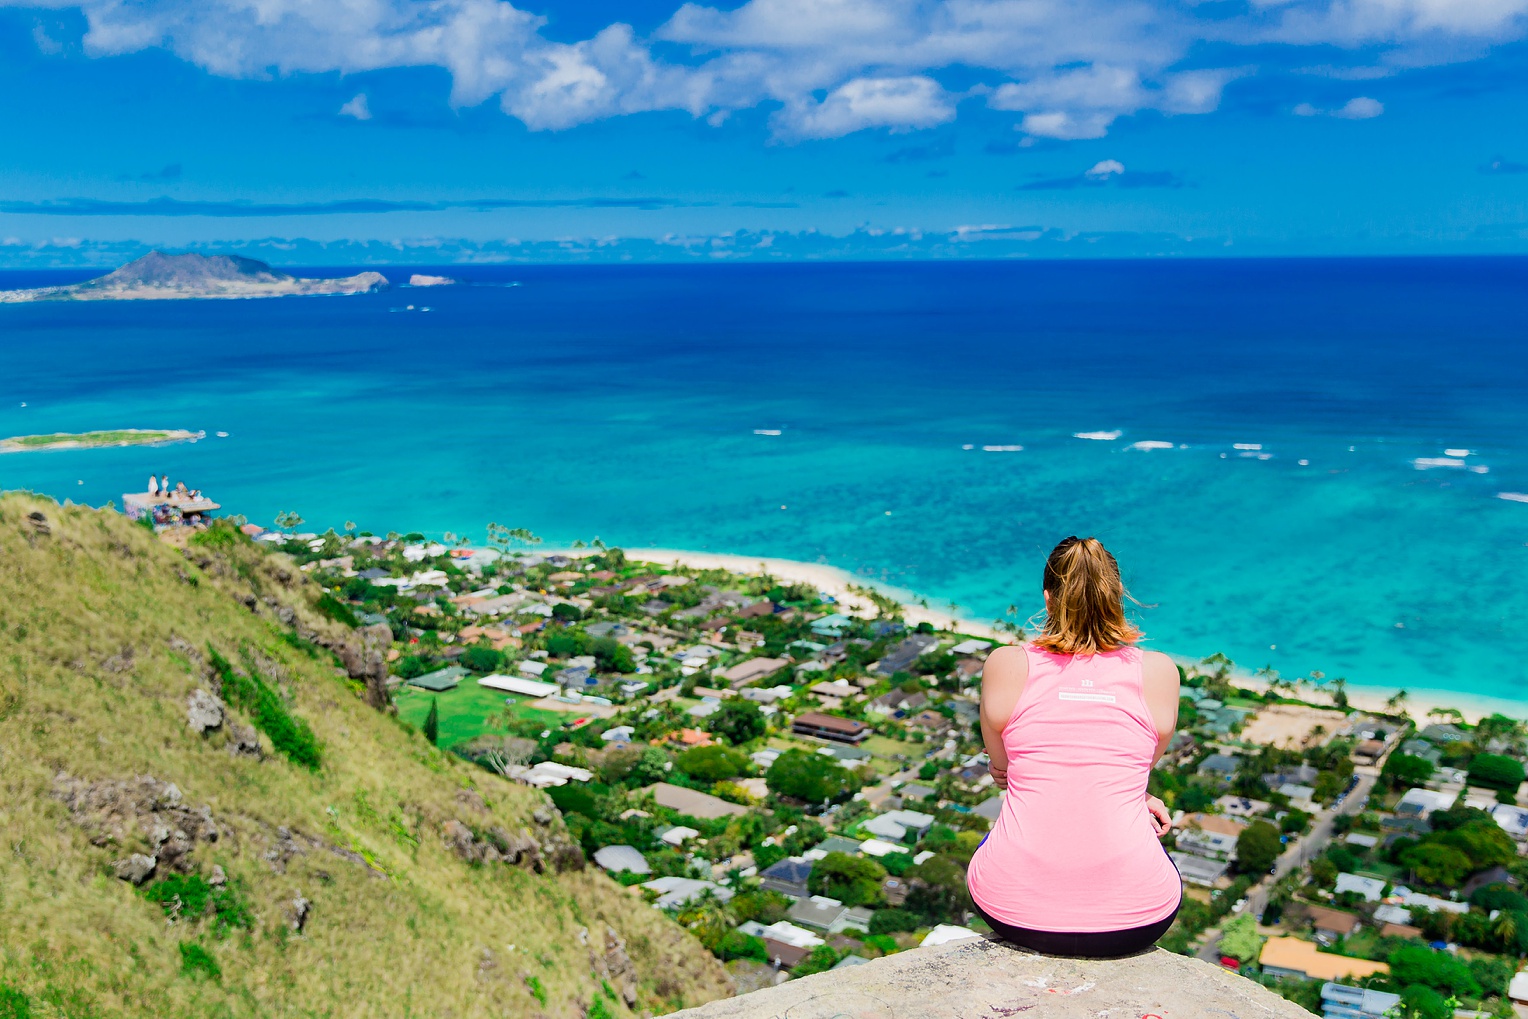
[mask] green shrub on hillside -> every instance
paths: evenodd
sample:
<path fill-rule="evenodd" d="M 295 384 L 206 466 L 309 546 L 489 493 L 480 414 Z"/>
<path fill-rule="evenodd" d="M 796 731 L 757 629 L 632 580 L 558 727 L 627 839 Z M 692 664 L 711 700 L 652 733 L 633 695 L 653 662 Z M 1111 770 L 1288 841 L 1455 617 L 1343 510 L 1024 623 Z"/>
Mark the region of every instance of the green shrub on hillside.
<path fill-rule="evenodd" d="M 210 915 L 214 932 L 220 937 L 236 929 L 252 929 L 254 921 L 252 911 L 234 884 L 215 887 L 199 874 L 186 875 L 172 874 L 165 878 L 143 887 L 142 891 L 146 899 L 160 904 L 169 915 L 192 923 Z"/>
<path fill-rule="evenodd" d="M 359 628 L 361 624 L 351 607 L 340 601 L 331 594 L 325 592 L 317 599 L 315 606 L 318 611 L 328 618 L 351 628 Z"/>
<path fill-rule="evenodd" d="M 234 670 L 230 663 L 213 649 L 208 648 L 212 664 L 222 679 L 223 695 L 228 702 L 248 714 L 256 727 L 270 738 L 274 747 L 295 763 L 317 771 L 321 763 L 321 753 L 316 737 L 307 723 L 291 715 L 276 691 L 256 675 L 245 675 Z"/>
<path fill-rule="evenodd" d="M 0 984 L 0 1019 L 32 1019 L 32 1014 L 30 999 L 26 994 L 5 984 Z"/>
<path fill-rule="evenodd" d="M 182 973 L 189 976 L 202 976 L 214 980 L 221 979 L 221 970 L 214 957 L 206 950 L 193 942 L 181 942 L 179 946 Z"/>

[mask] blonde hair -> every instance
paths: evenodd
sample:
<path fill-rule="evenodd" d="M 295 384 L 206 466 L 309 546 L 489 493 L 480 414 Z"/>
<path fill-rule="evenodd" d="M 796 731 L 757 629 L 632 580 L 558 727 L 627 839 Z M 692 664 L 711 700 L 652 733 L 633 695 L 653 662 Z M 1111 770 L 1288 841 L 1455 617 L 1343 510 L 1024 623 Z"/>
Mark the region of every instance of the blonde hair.
<path fill-rule="evenodd" d="M 1049 555 L 1044 569 L 1043 587 L 1049 596 L 1043 632 L 1032 642 L 1039 648 L 1058 654 L 1093 654 L 1110 651 L 1136 643 L 1144 634 L 1124 617 L 1123 601 L 1127 597 L 1114 556 L 1096 539 L 1071 536 L 1061 541 Z"/>

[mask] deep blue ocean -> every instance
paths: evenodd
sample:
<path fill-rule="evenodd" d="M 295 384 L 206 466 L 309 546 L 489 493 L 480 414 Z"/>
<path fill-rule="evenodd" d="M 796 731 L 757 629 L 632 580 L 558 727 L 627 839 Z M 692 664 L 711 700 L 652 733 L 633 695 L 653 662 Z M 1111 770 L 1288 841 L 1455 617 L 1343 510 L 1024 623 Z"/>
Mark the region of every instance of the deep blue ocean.
<path fill-rule="evenodd" d="M 1042 557 L 1065 534 L 1096 534 L 1117 552 L 1153 647 L 1197 657 L 1222 650 L 1245 667 L 1345 677 L 1354 685 L 1528 700 L 1528 504 L 1498 498 L 1528 487 L 1528 259 L 1336 260 L 509 267 L 438 268 L 470 285 L 343 298 L 0 306 L 0 435 L 129 427 L 205 429 L 205 441 L 169 447 L 0 456 L 0 484 L 99 505 L 166 472 L 259 523 L 294 509 L 313 527 L 481 534 L 488 521 L 528 527 L 554 544 L 599 536 L 608 543 L 700 549 L 830 563 L 984 618 L 1036 612 Z M 78 280 L 93 273 L 0 273 L 3 288 Z M 1413 463 L 1465 449 L 1464 465 L 1417 469 Z M 1081 440 L 1073 433 L 1119 430 L 1118 440 Z"/>

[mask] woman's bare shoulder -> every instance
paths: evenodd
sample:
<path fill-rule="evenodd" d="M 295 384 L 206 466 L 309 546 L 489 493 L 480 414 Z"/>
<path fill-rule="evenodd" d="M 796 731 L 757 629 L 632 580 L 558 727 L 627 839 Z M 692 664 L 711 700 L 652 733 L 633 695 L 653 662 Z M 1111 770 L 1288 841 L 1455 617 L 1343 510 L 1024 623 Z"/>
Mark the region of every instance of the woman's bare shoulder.
<path fill-rule="evenodd" d="M 999 681 L 1022 680 L 1028 676 L 1028 657 L 1023 645 L 1002 645 L 990 653 L 983 666 L 983 681 L 995 679 Z"/>
<path fill-rule="evenodd" d="M 1171 657 L 1161 651 L 1144 651 L 1142 661 L 1143 676 L 1147 683 L 1162 688 L 1170 687 L 1176 689 L 1181 678 L 1178 667 Z"/>

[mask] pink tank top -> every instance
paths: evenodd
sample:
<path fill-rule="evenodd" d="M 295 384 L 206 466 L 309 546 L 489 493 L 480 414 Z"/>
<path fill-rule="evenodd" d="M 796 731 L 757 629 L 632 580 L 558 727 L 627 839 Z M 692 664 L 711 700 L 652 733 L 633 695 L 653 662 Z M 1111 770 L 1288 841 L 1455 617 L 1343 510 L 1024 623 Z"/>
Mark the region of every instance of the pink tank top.
<path fill-rule="evenodd" d="M 1147 780 L 1159 737 L 1144 699 L 1141 649 L 1129 647 L 1088 657 L 1056 655 L 1026 644 L 1029 678 L 1002 736 L 1009 760 L 1008 781 L 999 817 L 968 867 L 968 886 L 973 899 L 992 917 L 1018 927 L 1053 932 L 1094 932 L 1123 930 L 1159 922 L 1175 909 L 1183 892 L 1180 877 L 1155 835 L 1145 802 Z"/>

